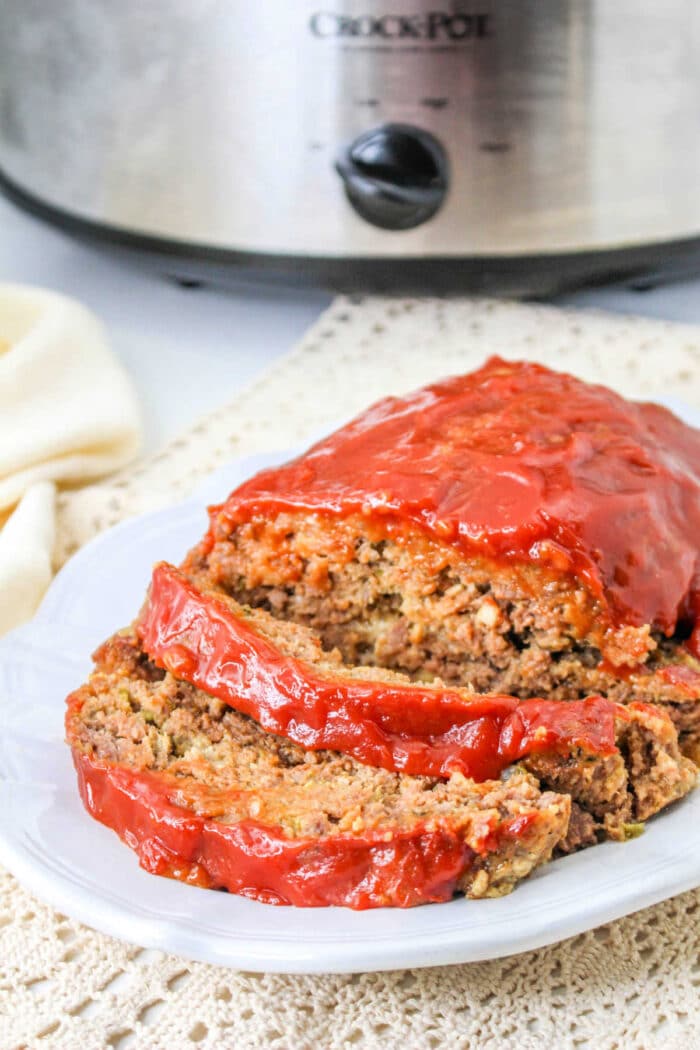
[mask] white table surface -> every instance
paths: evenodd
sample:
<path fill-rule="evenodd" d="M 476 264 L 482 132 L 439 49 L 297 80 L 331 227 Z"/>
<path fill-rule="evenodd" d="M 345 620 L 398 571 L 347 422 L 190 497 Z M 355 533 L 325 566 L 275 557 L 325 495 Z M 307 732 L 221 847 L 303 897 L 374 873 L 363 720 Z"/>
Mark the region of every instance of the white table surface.
<path fill-rule="evenodd" d="M 42 285 L 77 297 L 95 311 L 106 324 L 113 347 L 132 376 L 142 403 L 145 426 L 145 448 L 150 451 L 178 433 L 185 425 L 225 401 L 286 351 L 332 299 L 329 293 L 320 289 L 294 290 L 247 285 L 231 291 L 207 286 L 184 288 L 171 279 L 144 268 L 135 260 L 83 244 L 24 213 L 0 196 L 0 280 Z M 640 292 L 614 286 L 563 297 L 556 301 L 700 324 L 700 278 Z"/>

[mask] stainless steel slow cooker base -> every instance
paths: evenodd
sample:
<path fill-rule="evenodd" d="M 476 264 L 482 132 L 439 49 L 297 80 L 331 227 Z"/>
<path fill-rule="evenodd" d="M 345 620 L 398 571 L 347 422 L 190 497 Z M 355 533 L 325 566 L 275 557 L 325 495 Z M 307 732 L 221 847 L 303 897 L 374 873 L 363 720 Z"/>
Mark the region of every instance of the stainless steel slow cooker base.
<path fill-rule="evenodd" d="M 457 294 L 462 293 L 495 293 L 511 297 L 545 297 L 583 287 L 612 282 L 626 282 L 642 287 L 680 279 L 700 271 L 700 237 L 606 252 L 577 252 L 547 255 L 467 259 L 453 258 L 403 258 L 398 265 L 395 258 L 289 256 L 223 250 L 129 232 L 103 223 L 95 223 L 49 205 L 18 187 L 0 171 L 0 192 L 24 210 L 79 239 L 122 254 L 179 281 L 211 283 L 226 286 L 254 282 L 297 287 L 313 285 L 340 292 L 417 293 Z"/>
<path fill-rule="evenodd" d="M 25 205 L 80 233 L 165 256 L 182 272 L 207 270 L 219 278 L 242 266 L 262 275 L 281 273 L 341 288 L 442 287 L 539 294 L 595 280 L 644 279 L 694 266 L 700 234 L 700 7 L 698 0 L 434 0 L 268 0 L 122 0 L 0 0 L 0 169 Z"/>
<path fill-rule="evenodd" d="M 277 255 L 222 250 L 128 232 L 102 223 L 94 223 L 48 205 L 21 189 L 0 172 L 0 191 L 26 211 L 80 239 L 126 255 L 179 280 L 229 285 L 259 281 L 293 287 L 315 285 L 342 292 L 439 293 L 494 293 L 514 297 L 545 297 L 585 286 L 624 281 L 641 287 L 683 278 L 700 271 L 700 238 L 605 252 L 580 252 L 546 255 L 468 259 L 452 258 L 403 258 L 398 266 L 396 258 L 344 258 Z"/>

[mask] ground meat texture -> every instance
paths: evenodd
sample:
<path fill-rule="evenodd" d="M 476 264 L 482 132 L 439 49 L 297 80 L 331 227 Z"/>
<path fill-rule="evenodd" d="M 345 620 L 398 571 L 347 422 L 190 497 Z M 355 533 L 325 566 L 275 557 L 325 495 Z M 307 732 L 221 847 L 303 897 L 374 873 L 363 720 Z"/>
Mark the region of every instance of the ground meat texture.
<path fill-rule="evenodd" d="M 262 731 L 255 722 L 169 674 L 159 673 L 138 649 L 135 639 L 125 632 L 98 650 L 96 670 L 88 683 L 69 698 L 66 726 L 85 802 L 92 813 L 138 848 L 140 861 L 151 870 L 214 886 L 241 889 L 233 868 L 222 874 L 225 836 L 236 836 L 239 863 L 251 863 L 251 836 L 272 835 L 281 851 L 294 852 L 294 863 L 316 864 L 324 849 L 338 866 L 349 851 L 362 856 L 360 883 L 343 881 L 340 892 L 321 864 L 309 891 L 314 903 L 333 903 L 361 907 L 442 899 L 459 890 L 476 897 L 500 895 L 548 858 L 569 827 L 569 797 L 541 790 L 533 776 L 521 770 L 506 780 L 476 783 L 457 773 L 447 780 L 400 775 L 367 767 L 335 752 L 308 752 L 284 739 Z M 280 888 L 271 856 L 256 868 L 259 885 L 245 887 L 248 893 L 265 900 L 309 903 L 292 872 Z M 199 844 L 195 852 L 179 858 L 150 830 L 147 816 L 155 791 L 167 815 L 160 824 L 164 836 L 180 823 Z M 451 862 L 451 873 L 436 886 L 420 881 L 444 854 Z M 136 814 L 120 822 L 125 800 L 151 800 Z M 208 852 L 200 844 L 218 833 L 217 848 Z M 401 852 L 403 867 L 391 868 L 392 850 Z"/>
<path fill-rule="evenodd" d="M 264 611 L 245 608 L 201 578 L 191 578 L 164 562 L 154 568 L 149 594 L 135 627 L 143 648 L 162 667 L 258 721 L 266 731 L 285 736 L 312 750 L 339 750 L 366 764 L 417 775 L 444 776 L 457 770 L 479 781 L 498 777 L 505 767 L 532 751 L 569 750 L 573 745 L 606 755 L 615 750 L 614 723 L 618 705 L 597 696 L 570 704 L 534 699 L 521 701 L 511 696 L 477 695 L 466 689 L 446 688 L 435 680 L 424 684 L 383 668 L 344 665 L 336 652 L 326 654 L 312 629 L 281 622 Z"/>
<path fill-rule="evenodd" d="M 205 575 L 238 601 L 266 611 L 287 624 L 299 624 L 315 629 L 326 651 L 339 653 L 345 664 L 393 669 L 423 682 L 438 678 L 443 684 L 528 698 L 577 699 L 595 693 L 623 703 L 636 700 L 664 704 L 683 735 L 684 750 L 692 757 L 700 749 L 700 663 L 679 640 L 665 639 L 645 625 L 598 633 L 598 608 L 589 593 L 569 575 L 555 576 L 532 565 L 500 565 L 482 558 L 461 558 L 454 549 L 417 534 L 386 540 L 375 522 L 356 515 L 340 520 L 317 514 L 283 512 L 270 519 L 256 517 L 231 529 L 214 527 L 210 539 L 193 550 L 184 564 L 187 571 Z M 667 670 L 681 665 L 688 673 L 682 682 L 667 676 Z"/>
<path fill-rule="evenodd" d="M 575 802 L 572 802 L 570 822 L 566 837 L 559 842 L 556 848 L 556 854 L 561 855 L 568 854 L 596 844 L 599 840 L 598 829 L 598 824 L 592 814 L 585 810 Z"/>
<path fill-rule="evenodd" d="M 546 578 L 532 565 L 503 569 L 483 559 L 460 559 L 452 549 L 415 534 L 400 541 L 387 539 L 368 521 L 356 515 L 340 521 L 313 515 L 283 513 L 271 520 L 257 519 L 241 524 L 229 535 L 220 535 L 204 559 L 213 579 L 247 604 L 265 607 L 276 616 L 316 628 L 326 648 L 338 648 L 346 662 L 391 667 L 408 673 L 433 675 L 483 691 L 497 674 L 505 675 L 517 655 L 531 643 L 545 651 L 561 651 L 583 641 L 595 625 L 596 608 L 584 590 L 570 579 Z"/>
<path fill-rule="evenodd" d="M 549 754 L 528 756 L 521 764 L 539 778 L 542 784 L 571 796 L 573 803 L 591 819 L 586 822 L 586 834 L 622 840 L 629 837 L 631 828 L 636 828 L 654 814 L 685 795 L 695 784 L 697 775 L 693 762 L 681 755 L 677 733 L 665 714 L 647 705 L 632 704 L 616 724 L 617 753 L 606 756 L 588 754 L 580 750 L 567 756 Z M 580 826 L 584 818 L 577 811 L 576 820 Z M 574 828 L 573 837 L 583 832 Z"/>
<path fill-rule="evenodd" d="M 309 749 L 334 747 L 367 764 L 410 773 L 441 776 L 456 769 L 479 780 L 498 776 L 507 765 L 518 760 L 549 786 L 570 795 L 590 813 L 610 837 L 624 837 L 623 826 L 633 820 L 644 820 L 687 792 L 695 781 L 694 765 L 680 754 L 676 729 L 664 712 L 645 704 L 616 705 L 596 697 L 574 703 L 533 700 L 518 702 L 509 697 L 480 696 L 430 683 L 412 683 L 408 677 L 378 668 L 344 665 L 337 650 L 327 654 L 313 629 L 280 621 L 267 612 L 244 608 L 211 584 L 205 573 L 190 579 L 166 562 L 155 566 L 150 592 L 136 628 L 142 647 L 173 673 L 258 720 L 264 729 L 289 736 Z M 485 754 L 467 744 L 477 723 L 480 739 L 489 739 Z M 443 737 L 445 717 L 449 728 Z"/>

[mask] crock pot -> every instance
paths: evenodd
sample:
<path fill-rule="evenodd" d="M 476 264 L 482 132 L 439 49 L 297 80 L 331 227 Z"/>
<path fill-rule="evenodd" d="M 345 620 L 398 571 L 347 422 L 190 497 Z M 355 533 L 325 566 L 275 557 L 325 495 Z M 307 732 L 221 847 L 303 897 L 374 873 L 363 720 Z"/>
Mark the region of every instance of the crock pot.
<path fill-rule="evenodd" d="M 0 175 L 5 189 L 24 205 L 72 230 L 163 257 L 182 274 L 261 272 L 354 287 L 426 285 L 536 292 L 611 277 L 653 278 L 700 268 L 700 4 L 693 0 L 312 0 L 5 0 L 0 5 Z"/>

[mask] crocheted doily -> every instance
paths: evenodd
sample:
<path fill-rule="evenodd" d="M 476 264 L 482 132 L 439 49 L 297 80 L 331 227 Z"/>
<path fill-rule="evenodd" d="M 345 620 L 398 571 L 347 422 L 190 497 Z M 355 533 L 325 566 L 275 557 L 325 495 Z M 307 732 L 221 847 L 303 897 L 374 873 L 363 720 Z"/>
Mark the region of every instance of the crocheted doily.
<path fill-rule="evenodd" d="M 604 1050 L 687 1050 L 700 1045 L 700 891 L 690 893 L 552 947 L 496 961 L 454 967 L 349 976 L 280 976 L 234 972 L 126 944 L 92 931 L 32 898 L 8 873 L 0 870 L 0 1047 L 165 1050 L 184 1048 L 315 1050 L 367 1047 L 533 1050 L 550 1047 Z M 58 564 L 100 530 L 124 518 L 184 498 L 204 475 L 232 457 L 292 445 L 387 393 L 400 393 L 442 375 L 470 369 L 491 353 L 539 360 L 609 384 L 630 395 L 676 397 L 700 406 L 700 331 L 672 324 L 486 300 L 455 301 L 338 298 L 294 350 L 233 401 L 191 428 L 161 452 L 106 482 L 60 496 Z"/>

